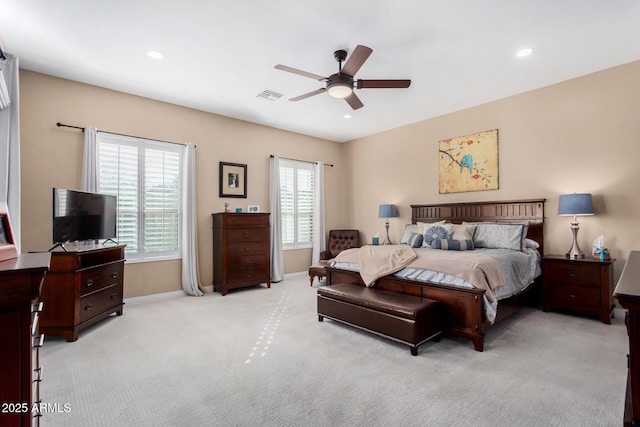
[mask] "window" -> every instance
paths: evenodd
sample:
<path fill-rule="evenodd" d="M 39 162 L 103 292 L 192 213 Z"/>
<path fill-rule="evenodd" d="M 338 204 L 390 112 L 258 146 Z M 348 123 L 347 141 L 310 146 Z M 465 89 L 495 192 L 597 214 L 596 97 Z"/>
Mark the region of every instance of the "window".
<path fill-rule="evenodd" d="M 181 145 L 100 132 L 97 137 L 97 147 L 98 191 L 102 193 L 116 195 L 118 199 L 118 242 L 126 245 L 127 260 L 144 260 L 180 257 L 182 149 Z"/>
<path fill-rule="evenodd" d="M 280 159 L 280 181 L 283 249 L 312 248 L 313 224 L 314 184 L 314 175 L 313 164 L 304 162 Z"/>

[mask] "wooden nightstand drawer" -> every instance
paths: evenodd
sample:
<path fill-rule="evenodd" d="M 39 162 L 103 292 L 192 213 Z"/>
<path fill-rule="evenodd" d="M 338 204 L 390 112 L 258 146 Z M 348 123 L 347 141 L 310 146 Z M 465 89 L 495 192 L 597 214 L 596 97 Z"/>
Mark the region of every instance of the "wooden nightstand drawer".
<path fill-rule="evenodd" d="M 572 263 L 548 263 L 550 279 L 552 283 L 559 283 L 584 287 L 589 287 L 600 288 L 600 266 L 588 264 L 579 264 L 574 262 Z"/>
<path fill-rule="evenodd" d="M 568 307 L 576 306 L 585 307 L 590 307 L 596 309 L 600 307 L 601 303 L 600 289 L 592 287 L 584 287 L 577 285 L 554 285 L 551 286 L 551 297 L 556 304 Z"/>
<path fill-rule="evenodd" d="M 229 229 L 227 234 L 227 238 L 229 242 L 243 242 L 264 241 L 266 237 L 266 228 L 255 227 L 255 228 L 248 227 L 241 229 Z"/>

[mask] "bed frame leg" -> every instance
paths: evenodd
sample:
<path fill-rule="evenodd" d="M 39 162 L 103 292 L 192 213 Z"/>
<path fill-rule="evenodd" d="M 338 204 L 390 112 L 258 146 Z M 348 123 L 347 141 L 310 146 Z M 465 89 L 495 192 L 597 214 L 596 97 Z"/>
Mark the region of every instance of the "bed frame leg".
<path fill-rule="evenodd" d="M 321 322 L 323 321 L 324 317 L 325 316 L 319 315 L 318 316 L 318 321 Z"/>
<path fill-rule="evenodd" d="M 418 352 L 418 349 L 419 348 L 411 346 L 413 347 L 410 347 L 411 355 L 413 356 L 417 356 Z"/>
<path fill-rule="evenodd" d="M 480 334 L 476 334 L 478 335 L 474 335 L 472 339 L 475 350 L 479 352 L 483 352 L 484 346 L 484 336 Z"/>

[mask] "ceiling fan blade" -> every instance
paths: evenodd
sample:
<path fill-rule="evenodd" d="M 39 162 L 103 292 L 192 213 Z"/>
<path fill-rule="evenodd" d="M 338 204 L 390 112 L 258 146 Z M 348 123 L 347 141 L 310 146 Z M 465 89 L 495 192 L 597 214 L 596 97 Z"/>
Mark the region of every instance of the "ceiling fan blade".
<path fill-rule="evenodd" d="M 411 85 L 411 80 L 405 79 L 407 80 L 357 80 L 356 86 L 358 89 L 367 88 L 407 88 Z"/>
<path fill-rule="evenodd" d="M 368 47 L 360 45 L 357 45 L 353 52 L 349 57 L 343 67 L 340 73 L 353 77 L 372 53 L 372 49 Z"/>
<path fill-rule="evenodd" d="M 324 92 L 327 90 L 324 88 L 322 88 L 317 90 L 301 95 L 290 99 L 290 101 L 299 101 Z"/>
<path fill-rule="evenodd" d="M 346 102 L 350 105 L 353 110 L 356 110 L 363 107 L 364 106 L 360 99 L 352 92 L 348 97 L 344 98 Z"/>
<path fill-rule="evenodd" d="M 300 70 L 287 66 L 279 64 L 274 67 L 274 68 L 280 70 L 300 75 L 302 76 L 311 78 L 315 80 L 322 81 L 327 79 L 326 77 L 322 76 L 312 73 Z"/>

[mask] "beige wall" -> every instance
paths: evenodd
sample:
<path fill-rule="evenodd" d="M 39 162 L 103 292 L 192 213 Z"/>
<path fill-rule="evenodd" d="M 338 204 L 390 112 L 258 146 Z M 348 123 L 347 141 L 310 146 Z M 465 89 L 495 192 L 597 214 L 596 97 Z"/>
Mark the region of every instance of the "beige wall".
<path fill-rule="evenodd" d="M 384 236 L 384 221 L 376 217 L 379 203 L 394 203 L 398 205 L 400 218 L 391 219 L 390 234 L 393 241 L 398 242 L 405 224 L 410 222 L 410 204 L 546 198 L 545 253 L 565 253 L 571 245 L 570 218 L 557 216 L 558 196 L 563 193 L 586 192 L 593 194 L 596 216 L 580 218 L 579 244 L 586 253 L 590 253 L 591 243 L 598 235 L 605 234 L 610 251 L 618 260 L 615 265 L 617 279 L 630 249 L 640 250 L 640 169 L 640 62 L 635 62 L 544 88 L 345 143 L 345 155 L 350 166 L 348 180 L 351 184 L 352 226 L 361 230 L 363 239 L 367 241 L 377 232 Z M 438 194 L 438 141 L 489 129 L 499 129 L 499 190 L 450 194 Z"/>
<path fill-rule="evenodd" d="M 83 135 L 79 130 L 55 127 L 56 122 L 79 126 L 91 125 L 106 131 L 175 142 L 192 142 L 196 143 L 198 252 L 201 285 L 212 285 L 212 255 L 211 213 L 223 211 L 225 202 L 229 202 L 231 208 L 242 207 L 245 212 L 248 204 L 259 204 L 263 212 L 269 210 L 268 179 L 270 154 L 311 161 L 321 160 L 336 165 L 325 169 L 327 218 L 327 229 L 347 226 L 350 215 L 346 208 L 348 191 L 343 186 L 347 164 L 341 155 L 343 145 L 229 118 L 28 71 L 21 69 L 20 82 L 21 109 L 22 251 L 47 250 L 51 245 L 51 188 L 59 187 L 76 189 L 80 188 Z M 125 272 L 125 297 L 131 297 L 180 290 L 180 261 L 127 264 Z M 218 165 L 220 161 L 248 164 L 248 199 L 218 198 Z M 311 258 L 310 250 L 285 251 L 285 274 L 308 269 Z"/>
<path fill-rule="evenodd" d="M 390 237 L 397 243 L 405 223 L 410 222 L 410 203 L 546 198 L 545 252 L 562 254 L 571 246 L 570 218 L 556 216 L 558 194 L 574 192 L 592 192 L 597 215 L 580 218 L 579 244 L 588 253 L 593 239 L 604 233 L 612 253 L 618 260 L 615 269 L 617 278 L 630 249 L 640 249 L 640 169 L 636 163 L 640 153 L 640 61 L 572 80 L 343 144 L 339 144 L 23 70 L 21 76 L 22 249 L 26 251 L 47 249 L 51 243 L 51 187 L 79 188 L 82 151 L 82 133 L 55 127 L 55 122 L 96 126 L 103 130 L 177 142 L 191 141 L 197 144 L 198 220 L 200 279 L 204 286 L 212 283 L 211 213 L 221 211 L 226 200 L 232 207 L 259 204 L 264 211 L 268 205 L 268 156 L 274 152 L 284 157 L 331 162 L 335 167 L 326 169 L 327 228 L 359 228 L 366 242 L 376 233 L 384 234 L 384 221 L 376 217 L 379 203 L 396 203 L 401 217 L 391 220 Z M 438 140 L 492 129 L 499 129 L 499 153 L 500 173 L 498 190 L 444 195 L 438 193 Z M 125 297 L 180 290 L 180 262 L 169 261 L 126 265 Z M 248 163 L 248 198 L 243 200 L 217 198 L 218 161 Z M 285 273 L 304 271 L 310 262 L 310 250 L 285 252 Z"/>

